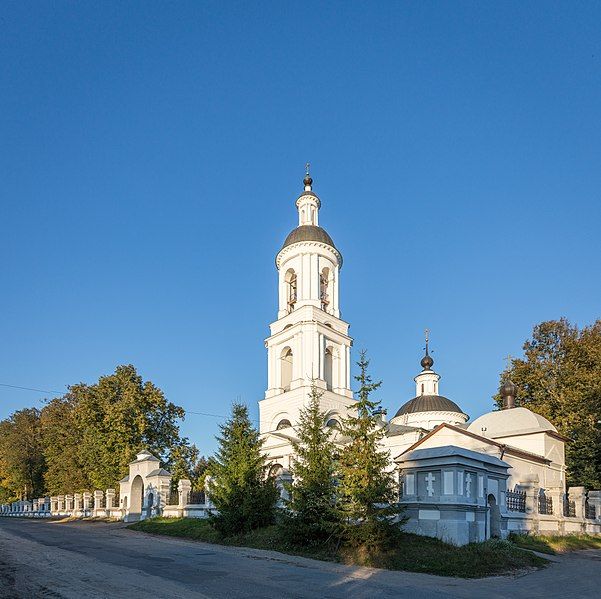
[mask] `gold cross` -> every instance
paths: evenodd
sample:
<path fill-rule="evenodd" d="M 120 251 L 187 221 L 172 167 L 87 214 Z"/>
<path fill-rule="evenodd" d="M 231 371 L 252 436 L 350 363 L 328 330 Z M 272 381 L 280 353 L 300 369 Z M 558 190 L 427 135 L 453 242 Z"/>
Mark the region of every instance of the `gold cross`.
<path fill-rule="evenodd" d="M 308 161 L 305 166 L 305 174 L 308 175 L 309 175 L 310 164 Z"/>

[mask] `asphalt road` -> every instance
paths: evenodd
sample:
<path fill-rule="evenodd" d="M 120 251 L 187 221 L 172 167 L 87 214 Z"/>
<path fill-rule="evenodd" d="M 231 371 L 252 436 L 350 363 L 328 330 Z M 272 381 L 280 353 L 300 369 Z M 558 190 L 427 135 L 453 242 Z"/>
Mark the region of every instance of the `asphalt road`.
<path fill-rule="evenodd" d="M 562 557 L 546 569 L 514 576 L 472 580 L 453 579 L 420 574 L 351 567 L 251 549 L 223 547 L 183 540 L 152 536 L 127 530 L 122 524 L 82 522 L 56 522 L 21 519 L 0 518 L 0 595 L 1 599 L 60 598 L 88 599 L 107 598 L 115 599 L 133 597 L 230 599 L 248 597 L 265 599 L 303 598 L 336 599 L 409 597 L 413 599 L 463 597 L 511 598 L 562 597 L 600 597 L 601 551 L 586 551 Z"/>

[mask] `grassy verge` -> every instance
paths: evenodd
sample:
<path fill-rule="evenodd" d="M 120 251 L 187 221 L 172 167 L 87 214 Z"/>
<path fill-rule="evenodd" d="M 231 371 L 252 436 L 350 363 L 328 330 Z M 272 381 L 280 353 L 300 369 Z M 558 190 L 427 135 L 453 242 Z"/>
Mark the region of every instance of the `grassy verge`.
<path fill-rule="evenodd" d="M 520 569 L 545 566 L 547 561 L 506 541 L 494 540 L 457 547 L 432 538 L 404 533 L 398 547 L 393 550 L 375 555 L 356 550 L 321 547 L 311 548 L 300 548 L 292 546 L 282 538 L 276 526 L 270 527 L 224 539 L 211 527 L 208 521 L 182 518 L 156 518 L 132 524 L 129 528 L 144 532 L 185 538 L 231 546 L 240 546 L 271 550 L 323 560 L 398 570 L 402 570 L 465 578 L 475 578 L 506 573 Z"/>
<path fill-rule="evenodd" d="M 512 534 L 510 537 L 511 542 L 522 548 L 553 555 L 559 553 L 587 549 L 601 549 L 601 537 L 597 537 L 589 535 L 577 535 L 559 536 L 553 535 L 549 536 L 527 535 L 522 535 Z"/>

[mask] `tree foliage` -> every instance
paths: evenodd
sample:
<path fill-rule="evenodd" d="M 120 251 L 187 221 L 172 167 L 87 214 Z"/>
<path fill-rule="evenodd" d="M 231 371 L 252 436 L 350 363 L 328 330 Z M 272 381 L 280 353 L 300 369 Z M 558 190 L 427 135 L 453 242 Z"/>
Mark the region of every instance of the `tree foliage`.
<path fill-rule="evenodd" d="M 192 471 L 198 467 L 198 451 L 179 435 L 178 420 L 184 417 L 184 409 L 167 401 L 162 391 L 149 381 L 144 381 L 132 365 L 118 366 L 113 374 L 101 377 L 98 382 L 90 385 L 82 383 L 71 386 L 66 395 L 48 401 L 41 411 L 33 409 L 21 410 L 0 423 L 0 493 L 7 499 L 18 498 L 26 488 L 28 497 L 38 496 L 44 493 L 56 494 L 114 487 L 127 473 L 129 463 L 141 449 L 147 449 L 160 458 L 168 468 L 172 463 L 184 470 L 183 462 L 196 453 Z"/>
<path fill-rule="evenodd" d="M 558 431 L 571 439 L 566 445 L 566 458 L 568 469 L 568 484 L 596 489 L 601 488 L 601 320 L 581 329 L 564 319 L 556 321 L 546 321 L 535 326 L 531 338 L 524 343 L 524 359 L 513 359 L 509 368 L 502 373 L 501 378 L 508 376 L 517 387 L 517 404 L 526 407 L 547 418 L 557 427 Z M 501 398 L 497 395 L 494 400 L 501 406 Z"/>
<path fill-rule="evenodd" d="M 45 461 L 42 446 L 40 411 L 34 408 L 27 408 L 15 412 L 8 418 L 0 423 L 0 502 L 14 501 L 23 497 L 38 497 L 44 492 L 44 479 Z"/>
<path fill-rule="evenodd" d="M 340 453 L 339 465 L 341 506 L 347 519 L 346 533 L 348 542 L 352 545 L 360 545 L 368 550 L 373 549 L 384 549 L 392 544 L 397 537 L 400 527 L 395 517 L 402 511 L 398 505 L 398 490 L 392 473 L 388 472 L 389 453 L 380 448 L 380 442 L 386 434 L 376 410 L 381 402 L 370 400 L 370 394 L 381 386 L 381 382 L 373 382 L 367 371 L 369 363 L 363 351 L 357 364 L 361 372 L 354 378 L 360 383 L 356 401 L 352 407 L 354 413 L 343 420 L 342 433 L 345 444 Z"/>
<path fill-rule="evenodd" d="M 178 483 L 180 479 L 187 479 L 191 481 L 193 491 L 200 491 L 204 490 L 205 477 L 208 466 L 208 461 L 204 456 L 200 456 L 200 453 L 196 445 L 190 443 L 188 439 L 184 437 L 179 443 L 172 448 L 169 459 L 166 465 L 172 475 L 171 486 L 173 490 L 177 489 Z"/>
<path fill-rule="evenodd" d="M 209 488 L 210 497 L 219 513 L 212 517 L 213 525 L 222 535 L 226 536 L 258 528 L 273 523 L 278 492 L 275 482 L 271 477 L 266 477 L 266 468 L 265 457 L 261 454 L 262 441 L 257 430 L 251 424 L 246 406 L 234 403 L 231 417 L 225 424 L 220 426 L 221 435 L 217 437 L 219 444 L 216 454 L 210 461 L 208 472 L 211 477 Z"/>
<path fill-rule="evenodd" d="M 114 486 L 127 472 L 129 463 L 141 449 L 146 449 L 168 464 L 171 449 L 181 443 L 177 421 L 185 416 L 183 409 L 167 401 L 162 391 L 149 381 L 144 381 L 132 365 L 118 366 L 113 374 L 101 377 L 97 383 L 90 385 L 82 383 L 72 386 L 66 396 L 52 401 L 43 411 L 44 441 L 48 469 L 46 475 L 47 488 L 51 493 L 64 492 L 68 489 L 75 491 L 91 488 L 103 489 Z M 45 417 L 46 410 L 52 414 L 50 418 Z"/>
<path fill-rule="evenodd" d="M 287 510 L 282 520 L 282 528 L 289 540 L 296 544 L 308 545 L 323 543 L 340 537 L 342 518 L 337 503 L 336 466 L 336 447 L 332 439 L 332 429 L 326 426 L 327 414 L 320 411 L 320 400 L 323 394 L 313 385 L 310 392 L 308 405 L 300 411 L 296 432 L 298 440 L 293 442 L 294 456 L 290 469 L 294 482 L 287 487 L 290 496 L 286 503 Z"/>

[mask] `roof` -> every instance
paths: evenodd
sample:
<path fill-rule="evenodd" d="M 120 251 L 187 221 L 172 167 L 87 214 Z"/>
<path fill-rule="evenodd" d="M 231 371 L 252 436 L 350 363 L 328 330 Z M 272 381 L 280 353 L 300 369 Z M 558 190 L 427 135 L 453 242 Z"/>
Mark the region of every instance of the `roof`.
<path fill-rule="evenodd" d="M 419 431 L 425 431 L 423 428 L 417 427 L 392 423 L 388 423 L 387 427 L 387 433 L 386 433 L 388 437 L 396 436 L 407 433 Z"/>
<path fill-rule="evenodd" d="M 498 466 L 509 467 L 510 465 L 495 456 L 472 450 L 465 448 L 452 445 L 443 446 L 428 448 L 417 449 L 405 452 L 401 461 L 409 461 L 448 457 L 459 457 L 466 458 Z"/>
<path fill-rule="evenodd" d="M 166 470 L 162 468 L 159 468 L 152 471 L 146 475 L 146 477 L 157 476 L 171 476 L 171 473 Z"/>
<path fill-rule="evenodd" d="M 130 481 L 129 480 L 129 475 L 126 476 L 118 482 L 123 483 Z"/>
<path fill-rule="evenodd" d="M 463 414 L 463 412 L 459 406 L 448 398 L 438 395 L 420 395 L 405 403 L 397 412 L 394 417 L 397 417 L 405 414 L 423 412 L 441 411 L 446 412 L 454 412 Z"/>
<path fill-rule="evenodd" d="M 474 420 L 470 425 L 468 431 L 478 434 L 485 429 L 487 437 L 496 438 L 515 436 L 545 432 L 555 436 L 558 430 L 544 417 L 524 407 L 517 407 L 487 413 Z"/>
<path fill-rule="evenodd" d="M 313 241 L 323 243 L 337 249 L 329 234 L 321 227 L 314 225 L 304 224 L 306 225 L 301 225 L 292 230 L 286 238 L 281 249 L 296 243 L 308 241 Z"/>
<path fill-rule="evenodd" d="M 393 460 L 396 462 L 405 454 L 414 450 L 420 445 L 443 429 L 446 428 L 497 447 L 501 450 L 502 454 L 506 453 L 514 456 L 521 457 L 545 464 L 550 464 L 551 460 L 544 457 L 538 454 L 532 453 L 494 440 L 474 433 L 468 430 L 446 423 L 442 423 L 435 428 L 400 454 Z"/>
<path fill-rule="evenodd" d="M 143 451 L 138 453 L 136 459 L 131 462 L 130 463 L 130 464 L 143 462 L 146 461 L 151 461 L 160 462 L 160 460 L 154 456 L 149 452 L 145 450 Z"/>

